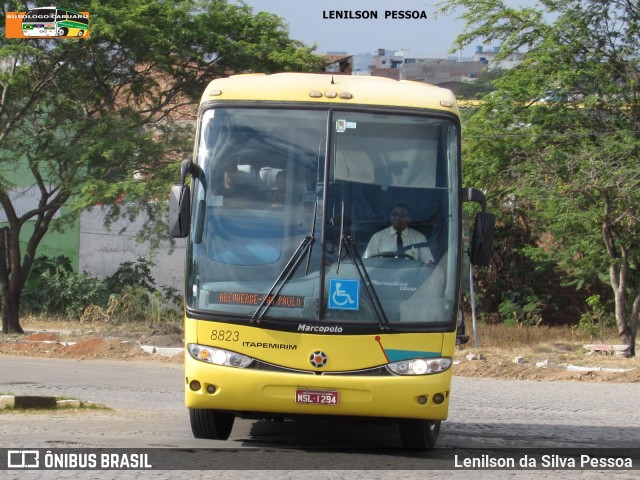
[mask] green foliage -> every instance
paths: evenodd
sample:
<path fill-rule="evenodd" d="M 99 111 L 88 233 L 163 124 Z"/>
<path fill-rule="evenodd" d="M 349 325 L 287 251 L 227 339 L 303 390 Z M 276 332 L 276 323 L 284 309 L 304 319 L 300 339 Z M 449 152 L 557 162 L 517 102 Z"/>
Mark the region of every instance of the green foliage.
<path fill-rule="evenodd" d="M 179 159 L 189 156 L 193 132 L 192 123 L 201 94 L 210 80 L 233 73 L 319 70 L 322 60 L 310 47 L 290 38 L 287 26 L 280 17 L 263 12 L 257 13 L 243 3 L 220 0 L 95 0 L 81 1 L 69 0 L 63 7 L 90 13 L 90 39 L 10 39 L 0 36 L 0 205 L 7 212 L 13 249 L 11 275 L 0 271 L 0 285 L 3 291 L 3 331 L 21 331 L 17 314 L 21 294 L 43 235 L 51 228 L 65 228 L 80 212 L 99 203 L 109 207 L 108 224 L 123 216 L 131 218 L 145 212 L 149 221 L 139 233 L 155 246 L 165 237 L 163 199 L 179 172 Z M 12 205 L 11 189 L 30 185 L 37 196 L 37 207 L 21 213 Z M 24 225 L 34 226 L 23 251 L 16 250 Z M 26 4 L 4 3 L 0 12 L 25 10 Z M 42 2 L 29 2 L 28 6 L 50 5 Z M 22 161 L 18 173 L 15 165 Z"/>
<path fill-rule="evenodd" d="M 86 275 L 73 272 L 70 261 L 67 257 L 60 256 L 53 259 L 42 256 L 36 260 L 35 265 L 23 294 L 22 308 L 30 313 L 65 317 L 71 319 L 79 319 L 118 322 L 140 322 L 153 323 L 168 319 L 173 321 L 179 319 L 176 298 L 171 289 L 165 289 L 165 293 L 156 289 L 150 270 L 152 263 L 141 257 L 135 262 L 123 262 L 113 275 L 102 281 Z"/>
<path fill-rule="evenodd" d="M 104 284 L 97 279 L 81 274 L 74 273 L 71 267 L 70 259 L 60 256 L 53 259 L 41 256 L 37 260 L 23 293 L 22 309 L 35 314 L 44 314 L 62 316 L 69 318 L 79 318 L 87 306 L 93 304 L 104 304 L 108 298 L 108 294 Z"/>
<path fill-rule="evenodd" d="M 105 281 L 106 288 L 112 293 L 120 293 L 129 287 L 139 287 L 143 290 L 150 293 L 155 292 L 154 280 L 151 275 L 151 269 L 153 263 L 144 258 L 138 258 L 137 262 L 126 261 L 122 263 L 112 276 L 108 277 Z"/>
<path fill-rule="evenodd" d="M 610 315 L 606 312 L 605 307 L 601 302 L 600 296 L 596 295 L 592 295 L 586 299 L 588 310 L 587 312 L 582 314 L 578 324 L 578 328 L 593 339 L 597 336 L 603 339 L 605 331 L 613 326 L 615 322 Z"/>
<path fill-rule="evenodd" d="M 22 309 L 35 314 L 47 314 L 76 317 L 81 313 L 87 302 L 99 302 L 106 300 L 106 293 L 98 283 L 85 276 L 75 274 L 71 266 L 71 261 L 68 257 L 62 256 L 52 258 L 41 256 L 35 260 L 31 273 L 23 291 L 22 300 Z"/>
<path fill-rule="evenodd" d="M 463 83 L 455 89 L 455 93 L 458 99 L 478 99 L 482 98 L 488 94 L 495 91 L 494 82 L 504 74 L 504 70 L 500 69 L 493 69 L 491 70 L 483 70 L 473 82 Z"/>
<path fill-rule="evenodd" d="M 498 310 L 505 324 L 512 325 L 520 324 L 530 326 L 536 326 L 541 324 L 543 319 L 542 314 L 542 301 L 532 292 L 517 292 L 509 291 L 504 294 L 502 303 L 499 305 Z"/>
<path fill-rule="evenodd" d="M 611 296 L 602 303 L 608 308 L 614 304 L 619 332 L 627 332 L 629 343 L 636 319 L 630 318 L 630 308 L 640 300 L 640 222 L 636 211 L 640 200 L 640 30 L 640 15 L 635 4 L 622 1 L 546 1 L 531 8 L 512 8 L 503 1 L 450 0 L 440 4 L 444 13 L 459 9 L 466 24 L 465 33 L 458 37 L 456 47 L 479 41 L 501 43 L 499 59 L 519 55 L 521 62 L 492 83 L 496 90 L 485 97 L 481 106 L 464 112 L 466 182 L 489 190 L 489 204 L 499 215 L 499 230 L 505 229 L 507 233 L 496 238 L 504 244 L 492 278 L 507 276 L 514 256 L 526 257 L 533 279 L 538 272 L 546 272 L 548 284 L 562 286 L 563 290 L 547 292 L 555 297 L 548 303 L 560 306 L 560 299 L 576 289 L 573 306 L 581 304 L 580 298 L 609 290 Z M 535 297 L 544 298 L 545 284 L 535 281 L 503 290 L 517 292 L 516 298 L 500 302 L 502 311 L 509 315 L 519 306 L 530 305 L 528 288 L 533 288 Z M 524 235 L 512 236 L 520 230 Z"/>

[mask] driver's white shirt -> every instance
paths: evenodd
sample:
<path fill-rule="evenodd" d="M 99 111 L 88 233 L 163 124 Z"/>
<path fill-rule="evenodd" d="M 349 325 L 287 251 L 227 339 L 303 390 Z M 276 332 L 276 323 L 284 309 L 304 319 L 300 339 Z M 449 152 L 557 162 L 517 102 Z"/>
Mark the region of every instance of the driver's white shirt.
<path fill-rule="evenodd" d="M 394 228 L 391 226 L 374 234 L 370 240 L 364 255 L 365 258 L 381 253 L 397 251 L 397 236 Z M 402 240 L 405 247 L 415 244 L 426 242 L 426 237 L 418 231 L 407 227 L 401 234 Z M 408 255 L 425 263 L 432 263 L 434 259 L 429 248 L 425 246 L 420 248 L 412 248 L 404 250 L 404 254 Z"/>

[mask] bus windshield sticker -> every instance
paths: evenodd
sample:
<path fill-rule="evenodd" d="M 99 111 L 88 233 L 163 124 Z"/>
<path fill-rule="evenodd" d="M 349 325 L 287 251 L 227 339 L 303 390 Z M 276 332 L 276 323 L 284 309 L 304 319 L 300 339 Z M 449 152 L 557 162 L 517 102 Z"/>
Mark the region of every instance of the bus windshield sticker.
<path fill-rule="evenodd" d="M 209 298 L 210 303 L 215 304 L 240 305 L 258 306 L 264 300 L 264 294 L 236 292 L 219 292 L 211 291 Z M 276 308 L 304 308 L 304 296 L 279 295 L 277 296 L 272 295 L 267 303 Z"/>
<path fill-rule="evenodd" d="M 351 280 L 338 278 L 340 279 L 329 279 L 329 293 L 328 308 L 330 309 L 343 310 L 359 310 L 359 300 L 360 280 Z"/>
<path fill-rule="evenodd" d="M 357 122 L 348 121 L 344 119 L 340 119 L 336 120 L 336 132 L 341 133 L 345 132 L 347 128 L 348 129 L 356 129 L 357 127 Z"/>

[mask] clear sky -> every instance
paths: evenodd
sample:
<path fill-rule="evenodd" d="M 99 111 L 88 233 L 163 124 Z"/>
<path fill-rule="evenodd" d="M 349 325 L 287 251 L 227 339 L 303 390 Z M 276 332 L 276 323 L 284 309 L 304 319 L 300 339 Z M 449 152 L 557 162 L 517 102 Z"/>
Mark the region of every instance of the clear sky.
<path fill-rule="evenodd" d="M 318 53 L 337 52 L 346 52 L 351 54 L 366 53 L 375 53 L 378 48 L 395 49 L 405 49 L 414 52 L 424 53 L 436 58 L 445 58 L 452 47 L 455 37 L 462 32 L 463 23 L 452 16 L 435 17 L 435 1 L 413 0 L 243 0 L 256 11 L 267 11 L 283 17 L 289 26 L 290 37 L 310 45 L 316 44 Z M 335 19 L 323 18 L 335 10 L 342 11 L 375 10 L 378 14 L 378 19 Z M 425 12 L 427 19 L 385 19 L 385 10 L 412 11 Z M 463 55 L 471 55 L 475 47 L 471 46 L 463 50 Z"/>

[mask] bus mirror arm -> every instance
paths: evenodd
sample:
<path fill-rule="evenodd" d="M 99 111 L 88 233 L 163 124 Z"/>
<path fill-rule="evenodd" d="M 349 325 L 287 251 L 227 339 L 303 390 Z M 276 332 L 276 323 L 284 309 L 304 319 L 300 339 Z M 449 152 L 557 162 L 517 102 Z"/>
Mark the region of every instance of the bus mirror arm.
<path fill-rule="evenodd" d="M 486 211 L 486 197 L 482 192 L 474 188 L 470 187 L 463 191 L 463 200 L 475 202 L 481 205 L 482 211 L 476 214 L 471 242 L 470 256 L 470 260 L 473 265 L 482 266 L 488 266 L 491 260 L 492 248 L 494 235 L 496 216 Z"/>
<path fill-rule="evenodd" d="M 185 185 L 186 181 L 188 175 L 191 175 L 200 181 L 202 187 L 206 190 L 207 183 L 204 171 L 202 169 L 199 165 L 193 163 L 188 159 L 182 161 L 181 166 L 181 178 L 180 185 Z"/>
<path fill-rule="evenodd" d="M 182 161 L 181 166 L 181 185 L 185 185 L 186 179 L 188 174 L 192 174 L 193 170 L 192 165 L 193 167 L 193 165 L 191 161 L 192 160 L 186 159 Z"/>
<path fill-rule="evenodd" d="M 480 204 L 483 212 L 486 210 L 486 198 L 483 192 L 472 187 L 470 187 L 463 190 L 463 201 L 470 202 L 475 202 Z"/>

